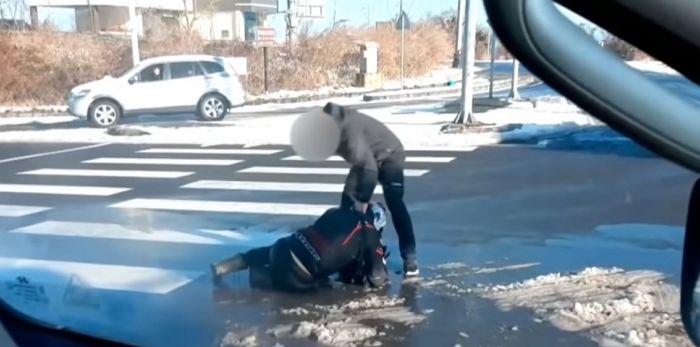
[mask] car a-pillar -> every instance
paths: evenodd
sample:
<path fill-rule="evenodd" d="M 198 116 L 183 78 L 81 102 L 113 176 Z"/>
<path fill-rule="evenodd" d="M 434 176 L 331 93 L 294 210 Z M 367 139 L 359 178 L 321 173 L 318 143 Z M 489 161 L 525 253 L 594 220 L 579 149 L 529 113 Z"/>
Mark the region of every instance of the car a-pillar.
<path fill-rule="evenodd" d="M 115 100 L 108 98 L 99 98 L 90 105 L 88 112 L 88 120 L 94 125 L 105 128 L 115 125 L 119 122 L 123 114 L 123 109 Z"/>
<path fill-rule="evenodd" d="M 197 106 L 197 114 L 201 119 L 209 121 L 215 121 L 222 120 L 227 114 L 230 108 L 230 103 L 228 99 L 218 92 L 211 92 L 202 96 Z"/>

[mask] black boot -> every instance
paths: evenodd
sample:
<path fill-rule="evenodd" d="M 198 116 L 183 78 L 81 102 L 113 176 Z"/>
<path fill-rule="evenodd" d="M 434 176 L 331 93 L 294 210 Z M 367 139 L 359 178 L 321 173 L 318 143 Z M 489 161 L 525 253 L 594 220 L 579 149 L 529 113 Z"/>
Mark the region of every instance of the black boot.
<path fill-rule="evenodd" d="M 211 264 L 211 270 L 214 283 L 217 286 L 221 284 L 221 277 L 226 274 L 243 270 L 249 268 L 242 254 L 237 254 L 237 255 L 219 262 Z"/>

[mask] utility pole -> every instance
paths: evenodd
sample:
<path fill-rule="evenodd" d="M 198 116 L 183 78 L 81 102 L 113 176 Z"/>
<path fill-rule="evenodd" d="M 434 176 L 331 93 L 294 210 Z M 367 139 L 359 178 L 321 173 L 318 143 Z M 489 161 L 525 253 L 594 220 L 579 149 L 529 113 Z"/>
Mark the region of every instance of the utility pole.
<path fill-rule="evenodd" d="M 461 52 L 463 40 L 465 13 L 466 3 L 465 5 L 465 0 L 458 0 L 457 18 L 456 28 L 457 30 L 456 35 L 457 37 L 455 43 L 455 54 L 458 54 L 459 56 L 454 67 L 455 68 L 461 67 L 463 63 L 461 60 L 462 55 Z"/>
<path fill-rule="evenodd" d="M 401 58 L 400 81 L 400 89 L 403 90 L 404 88 L 404 56 L 405 34 L 405 17 L 403 7 L 403 0 L 400 0 L 400 10 L 401 32 Z"/>
<path fill-rule="evenodd" d="M 519 71 L 520 63 L 514 56 L 512 65 L 513 67 L 512 74 L 511 89 L 509 97 L 515 100 L 521 99 L 520 98 L 518 88 Z"/>
<path fill-rule="evenodd" d="M 131 40 L 132 56 L 133 66 L 137 65 L 140 61 L 140 56 L 138 44 L 138 34 L 137 30 L 136 17 L 135 0 L 132 0 L 129 6 L 129 18 L 131 33 Z"/>
<path fill-rule="evenodd" d="M 94 12 L 94 9 L 92 5 L 90 0 L 88 0 L 87 3 L 90 16 L 91 25 L 91 29 L 93 33 L 98 33 L 98 31 L 96 27 Z"/>
<path fill-rule="evenodd" d="M 476 120 L 473 115 L 472 109 L 473 103 L 473 91 L 475 68 L 476 24 L 476 0 L 465 0 L 465 14 L 462 57 L 464 63 L 462 69 L 461 110 L 456 119 L 458 123 L 475 124 Z"/>
<path fill-rule="evenodd" d="M 287 33 L 287 43 L 290 44 L 294 42 L 296 37 L 296 29 L 298 25 L 297 9 L 296 4 L 296 0 L 287 0 L 287 11 L 286 15 Z"/>

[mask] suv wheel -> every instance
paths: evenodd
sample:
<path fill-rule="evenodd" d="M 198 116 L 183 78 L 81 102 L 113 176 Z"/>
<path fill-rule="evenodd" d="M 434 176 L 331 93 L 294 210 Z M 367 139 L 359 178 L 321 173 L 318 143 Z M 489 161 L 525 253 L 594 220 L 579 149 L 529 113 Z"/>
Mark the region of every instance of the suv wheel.
<path fill-rule="evenodd" d="M 109 127 L 118 123 L 121 117 L 121 112 L 119 107 L 114 102 L 107 100 L 101 100 L 95 102 L 91 107 L 89 113 L 89 120 L 95 125 L 99 127 Z"/>
<path fill-rule="evenodd" d="M 198 105 L 198 111 L 199 117 L 205 120 L 221 120 L 225 117 L 228 112 L 228 104 L 225 98 L 218 94 L 210 94 L 203 96 Z"/>

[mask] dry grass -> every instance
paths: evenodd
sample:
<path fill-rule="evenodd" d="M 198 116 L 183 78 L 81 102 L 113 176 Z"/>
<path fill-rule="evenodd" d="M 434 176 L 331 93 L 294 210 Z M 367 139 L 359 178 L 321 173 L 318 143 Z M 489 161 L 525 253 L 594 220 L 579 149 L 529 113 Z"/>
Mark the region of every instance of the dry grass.
<path fill-rule="evenodd" d="M 119 41 L 107 40 L 89 35 L 68 35 L 45 31 L 27 33 L 5 33 L 0 36 L 0 92 L 0 103 L 9 104 L 59 103 L 70 88 L 80 83 L 98 78 L 115 71 L 115 67 L 124 66 L 128 53 L 128 48 Z"/>
<path fill-rule="evenodd" d="M 27 105 L 63 103 L 65 94 L 75 85 L 100 78 L 108 74 L 117 75 L 127 70 L 131 64 L 131 55 L 128 38 L 102 35 L 60 33 L 44 30 L 0 34 L 0 104 Z M 269 48 L 268 73 L 270 91 L 281 90 L 302 90 L 330 86 L 342 87 L 351 85 L 359 69 L 360 53 L 358 42 L 371 40 L 379 44 L 379 68 L 385 79 L 396 79 L 400 73 L 400 33 L 392 28 L 350 29 L 344 28 L 319 34 L 302 36 L 295 45 Z M 154 30 L 140 44 L 142 58 L 171 54 L 200 53 L 248 57 L 248 74 L 247 83 L 249 94 L 263 93 L 263 53 L 261 48 L 244 43 L 205 42 L 196 35 L 186 31 Z M 438 23 L 426 22 L 417 24 L 405 35 L 405 77 L 423 75 L 448 61 L 454 52 L 453 35 Z"/>
<path fill-rule="evenodd" d="M 612 51 L 625 60 L 643 60 L 651 58 L 648 54 L 627 42 L 612 35 L 605 39 L 604 43 L 604 47 Z"/>

